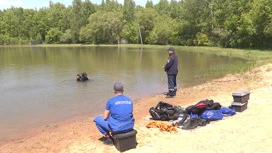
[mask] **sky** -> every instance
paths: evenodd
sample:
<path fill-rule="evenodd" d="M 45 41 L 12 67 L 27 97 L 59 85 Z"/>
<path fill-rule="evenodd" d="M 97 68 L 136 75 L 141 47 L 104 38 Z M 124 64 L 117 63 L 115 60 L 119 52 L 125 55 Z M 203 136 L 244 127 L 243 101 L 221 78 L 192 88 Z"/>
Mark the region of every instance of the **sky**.
<path fill-rule="evenodd" d="M 49 5 L 49 0 L 0 0 L 0 8 L 1 10 L 9 8 L 11 8 L 11 6 L 16 7 L 20 7 L 28 9 L 39 9 L 43 7 L 48 7 Z M 63 4 L 67 7 L 67 6 L 71 5 L 73 0 L 50 0 L 54 3 L 59 2 Z M 145 6 L 147 0 L 134 0 L 137 6 L 138 5 Z M 101 4 L 101 1 L 103 0 L 89 0 L 94 4 Z M 153 4 L 156 4 L 160 1 L 158 0 L 152 0 Z M 123 4 L 123 1 L 125 0 L 117 0 L 119 3 Z M 83 1 L 85 0 L 81 0 Z"/>

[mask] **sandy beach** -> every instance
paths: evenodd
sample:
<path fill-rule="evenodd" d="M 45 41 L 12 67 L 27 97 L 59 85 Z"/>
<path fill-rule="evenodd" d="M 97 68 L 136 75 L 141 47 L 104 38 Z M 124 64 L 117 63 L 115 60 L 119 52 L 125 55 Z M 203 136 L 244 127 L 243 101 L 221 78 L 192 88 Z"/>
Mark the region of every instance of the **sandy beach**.
<path fill-rule="evenodd" d="M 138 143 L 136 149 L 125 151 L 129 153 L 147 152 L 154 153 L 209 152 L 229 152 L 234 153 L 243 152 L 247 153 L 264 152 L 272 152 L 272 110 L 272 64 L 268 64 L 251 70 L 243 74 L 229 74 L 222 78 L 196 86 L 188 88 L 179 89 L 176 97 L 169 99 L 164 98 L 164 95 L 158 95 L 137 100 L 134 105 L 134 113 L 136 121 L 135 128 L 138 132 L 136 138 Z M 89 153 L 118 153 L 119 151 L 113 146 L 106 146 L 99 140 L 102 136 L 96 128 L 93 121 L 93 116 L 86 120 L 82 120 L 67 124 L 49 126 L 29 135 L 0 143 L 0 152 L 3 153 Z M 233 101 L 232 93 L 241 89 L 250 91 L 250 98 L 248 104 L 248 108 L 242 112 L 230 117 L 224 117 L 223 120 L 212 122 L 208 125 L 191 130 L 186 130 L 178 129 L 178 132 L 162 132 L 157 128 L 146 128 L 146 125 L 150 122 L 148 108 L 155 106 L 160 100 L 184 108 L 189 105 L 194 104 L 201 100 L 210 99 L 220 103 L 223 106 L 230 106 Z"/>

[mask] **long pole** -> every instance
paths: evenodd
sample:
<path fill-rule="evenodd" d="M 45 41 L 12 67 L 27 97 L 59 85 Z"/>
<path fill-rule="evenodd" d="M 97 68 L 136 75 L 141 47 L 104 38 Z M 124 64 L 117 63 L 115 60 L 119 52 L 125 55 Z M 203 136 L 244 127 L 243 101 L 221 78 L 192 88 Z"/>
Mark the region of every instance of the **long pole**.
<path fill-rule="evenodd" d="M 138 28 L 140 36 L 141 44 L 143 45 L 141 33 L 140 27 L 138 22 Z"/>

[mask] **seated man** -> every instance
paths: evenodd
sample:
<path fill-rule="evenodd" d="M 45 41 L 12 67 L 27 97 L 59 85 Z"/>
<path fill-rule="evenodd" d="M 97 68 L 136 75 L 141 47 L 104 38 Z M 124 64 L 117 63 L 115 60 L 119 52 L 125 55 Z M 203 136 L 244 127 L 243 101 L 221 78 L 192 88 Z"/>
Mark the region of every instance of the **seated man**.
<path fill-rule="evenodd" d="M 81 75 L 77 74 L 77 81 L 81 81 L 82 82 L 88 80 L 89 80 L 86 73 L 84 71 Z"/>
<path fill-rule="evenodd" d="M 114 92 L 115 96 L 114 97 L 109 99 L 106 104 L 106 108 L 104 112 L 104 116 L 97 116 L 94 120 L 95 123 L 99 131 L 107 138 L 104 142 L 104 144 L 113 144 L 113 139 L 112 141 L 111 133 L 122 133 L 127 132 L 133 130 L 134 126 L 133 108 L 133 104 L 131 99 L 123 94 L 124 88 L 123 90 L 123 85 L 120 83 L 115 83 L 114 86 Z"/>

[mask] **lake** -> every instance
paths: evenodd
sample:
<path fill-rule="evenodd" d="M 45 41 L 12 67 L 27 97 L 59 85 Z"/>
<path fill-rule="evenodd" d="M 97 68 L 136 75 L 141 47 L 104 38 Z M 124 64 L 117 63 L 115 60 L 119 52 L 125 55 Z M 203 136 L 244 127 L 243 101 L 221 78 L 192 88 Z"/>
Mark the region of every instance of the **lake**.
<path fill-rule="evenodd" d="M 161 67 L 166 63 L 168 56 L 167 47 L 164 49 L 156 49 L 152 48 L 146 49 L 119 47 L 89 47 L 0 47 L 0 118 L 1 122 L 0 131 L 0 140 L 5 140 L 19 135 L 34 128 L 40 128 L 51 124 L 56 124 L 79 117 L 85 118 L 103 113 L 107 99 L 113 96 L 113 83 L 118 82 L 123 83 L 125 90 L 124 94 L 130 97 L 134 100 L 148 96 L 152 96 L 167 91 L 167 78 L 165 73 Z M 179 58 L 179 73 L 177 78 L 178 88 L 183 88 L 199 84 L 221 76 L 229 72 L 236 64 L 240 65 L 246 62 L 241 59 L 193 52 L 189 52 L 185 50 L 176 50 L 176 53 Z M 86 72 L 90 80 L 86 82 L 76 82 L 76 74 Z"/>

